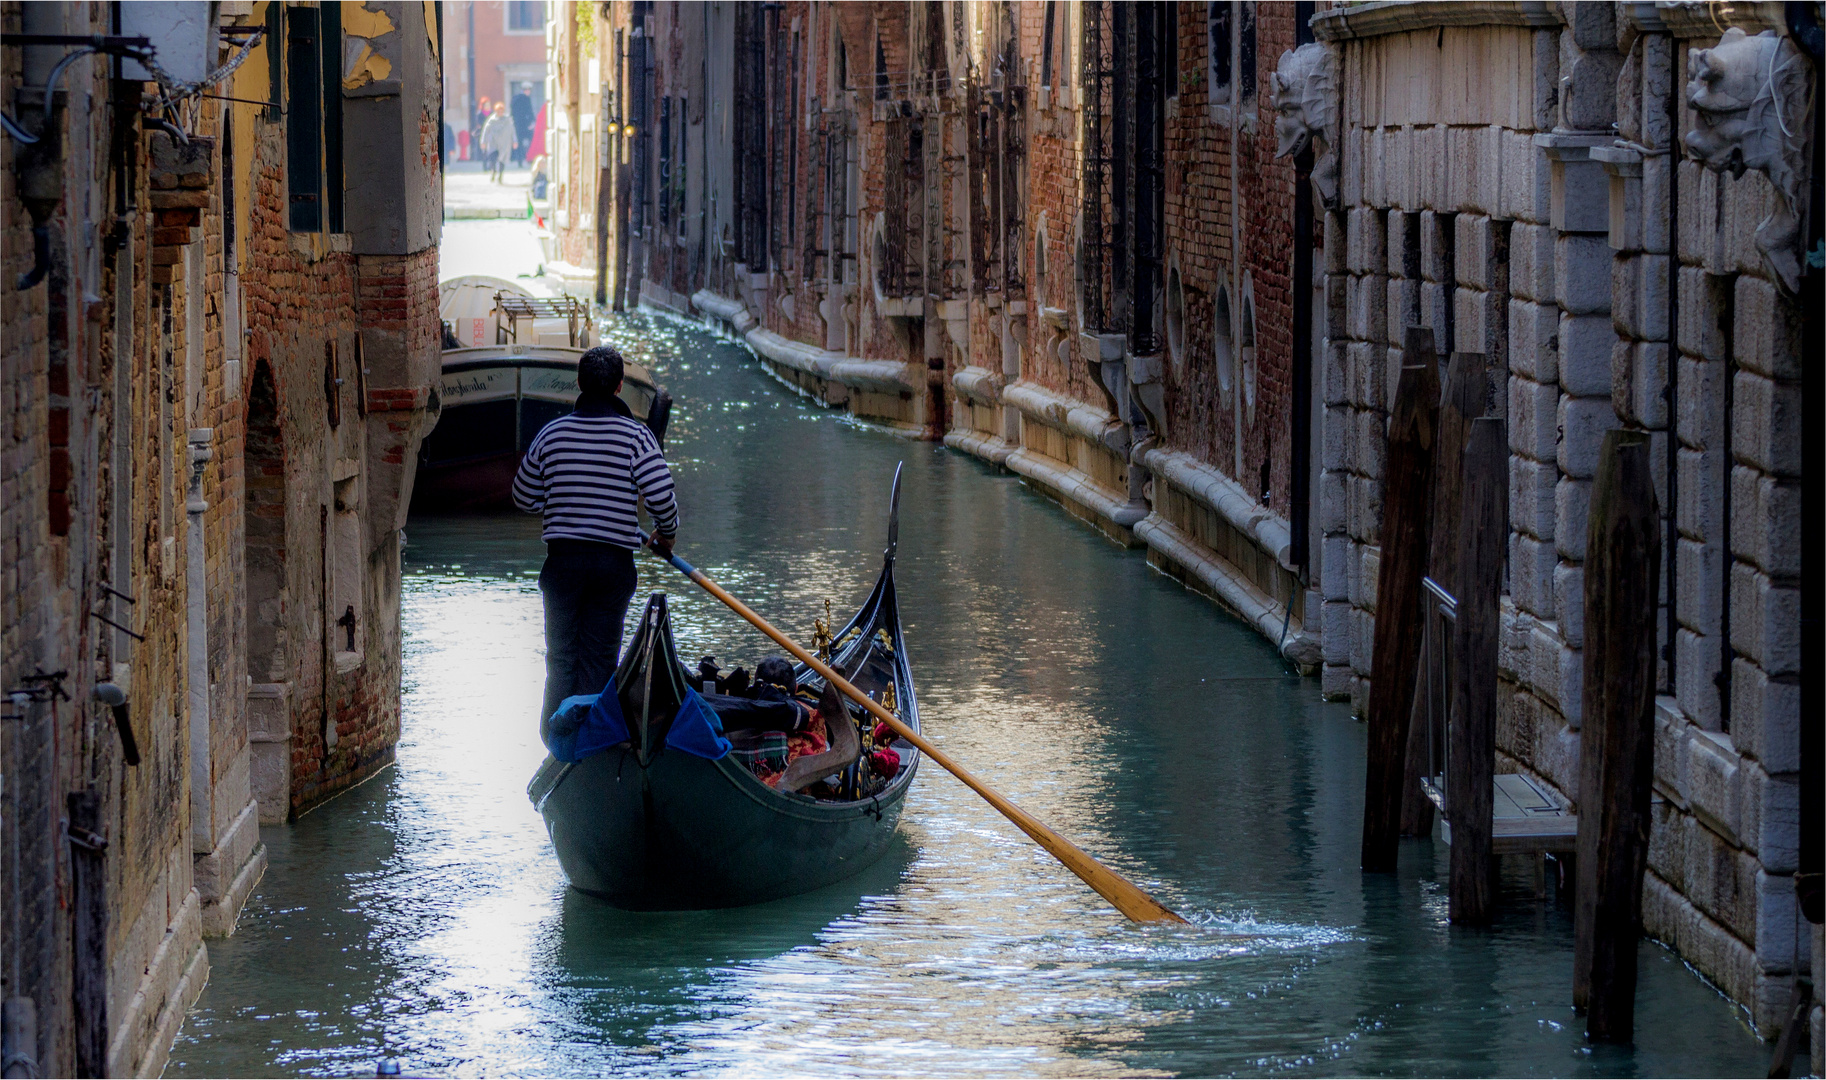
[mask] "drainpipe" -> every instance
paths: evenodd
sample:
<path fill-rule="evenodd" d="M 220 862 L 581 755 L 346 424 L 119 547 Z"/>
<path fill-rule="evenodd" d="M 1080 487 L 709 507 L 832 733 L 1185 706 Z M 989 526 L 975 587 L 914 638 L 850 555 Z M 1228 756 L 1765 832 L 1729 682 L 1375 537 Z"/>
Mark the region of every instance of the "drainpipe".
<path fill-rule="evenodd" d="M 1821 827 L 1826 808 L 1822 782 L 1826 764 L 1821 741 L 1826 694 L 1821 672 L 1822 620 L 1826 615 L 1826 586 L 1817 557 L 1801 559 L 1801 682 L 1800 691 L 1799 862 L 1795 882 L 1801 913 L 1815 927 L 1823 920 L 1822 874 L 1823 850 Z M 1826 253 L 1826 123 L 1816 102 L 1806 250 L 1798 308 L 1804 313 L 1801 357 L 1819 357 L 1826 346 L 1821 320 L 1826 317 L 1826 267 L 1815 261 Z M 1826 473 L 1826 433 L 1808 429 L 1803 452 L 1801 551 L 1817 553 L 1826 541 L 1826 503 L 1822 503 L 1818 487 Z M 1804 364 L 1802 388 L 1803 416 L 1816 418 L 1826 415 L 1826 384 L 1812 364 Z M 1817 20 L 1792 36 L 1806 48 L 1818 72 L 1821 59 L 1821 31 Z M 1790 15 L 1805 14 L 1805 5 L 1790 5 Z"/>
<path fill-rule="evenodd" d="M 472 0 L 465 4 L 465 29 L 464 48 L 468 82 L 465 96 L 464 129 L 468 130 L 473 127 L 477 104 L 475 8 L 477 4 Z M 471 149 L 472 159 L 481 156 L 474 142 L 479 132 L 471 131 Z M 275 42 L 268 45 L 269 49 L 278 46 Z"/>
<path fill-rule="evenodd" d="M 1290 560 L 1310 582 L 1310 506 L 1312 487 L 1312 432 L 1314 424 L 1312 396 L 1314 216 L 1312 182 L 1313 151 L 1310 147 L 1295 158 L 1292 279 L 1292 389 L 1289 522 L 1291 533 Z M 1311 0 L 1299 0 L 1294 4 L 1296 47 L 1315 40 L 1309 25 L 1316 5 Z"/>
<path fill-rule="evenodd" d="M 1290 487 L 1289 520 L 1291 531 L 1290 561 L 1304 573 L 1309 564 L 1309 519 L 1312 410 L 1313 218 L 1311 173 L 1313 156 L 1310 147 L 1296 158 L 1293 224 L 1292 287 L 1292 402 L 1290 430 Z"/>
<path fill-rule="evenodd" d="M 186 595 L 187 622 L 186 645 L 186 680 L 189 727 L 191 788 L 191 837 L 193 853 L 206 854 L 214 849 L 212 801 L 213 797 L 207 627 L 207 581 L 205 520 L 208 504 L 204 497 L 203 478 L 207 463 L 212 459 L 213 428 L 193 428 L 188 432 L 190 475 L 187 500 Z"/>
<path fill-rule="evenodd" d="M 596 276 L 594 300 L 599 309 L 608 305 L 609 247 L 609 231 L 613 209 L 612 188 L 616 162 L 619 156 L 619 127 L 615 120 L 615 98 L 599 84 L 597 90 L 600 100 L 599 116 L 597 122 L 598 154 L 597 196 L 595 213 L 596 239 Z"/>

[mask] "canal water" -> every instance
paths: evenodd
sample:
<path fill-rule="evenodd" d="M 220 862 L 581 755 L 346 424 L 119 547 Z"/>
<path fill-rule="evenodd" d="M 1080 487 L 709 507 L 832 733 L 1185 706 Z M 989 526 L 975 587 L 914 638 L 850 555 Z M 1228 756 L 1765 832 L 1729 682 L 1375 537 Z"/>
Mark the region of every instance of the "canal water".
<path fill-rule="evenodd" d="M 171 1057 L 172 1075 L 371 1074 L 382 1055 L 398 1057 L 409 1075 L 803 1074 L 1042 1075 L 1172 1074 L 1761 1075 L 1768 1057 L 1737 1009 L 1660 946 L 1643 945 L 1636 1048 L 1589 1048 L 1569 1004 L 1572 929 L 1564 904 L 1536 898 L 1526 865 L 1508 867 L 1493 929 L 1457 930 L 1446 922 L 1444 846 L 1406 841 L 1399 875 L 1367 877 L 1357 870 L 1365 732 L 1344 706 L 1320 701 L 1317 682 L 1288 674 L 1270 644 L 1009 477 L 945 449 L 848 422 L 785 391 L 733 344 L 667 321 L 630 316 L 611 329 L 629 355 L 651 364 L 677 400 L 668 447 L 685 511 L 679 551 L 782 626 L 808 636 L 826 601 L 845 614 L 863 598 L 881 561 L 891 475 L 904 462 L 899 583 L 928 736 L 1028 809 L 1194 920 L 1185 928 L 1131 926 L 959 783 L 925 762 L 888 856 L 854 879 L 806 896 L 741 910 L 630 915 L 567 889 L 524 787 L 544 755 L 535 731 L 542 672 L 538 522 L 520 517 L 413 519 L 408 527 L 403 737 L 396 767 L 289 826 L 264 829 L 271 865 L 231 939 L 209 942 L 212 976 Z M 640 587 L 670 593 L 682 654 L 751 664 L 765 653 L 759 635 L 650 557 Z"/>

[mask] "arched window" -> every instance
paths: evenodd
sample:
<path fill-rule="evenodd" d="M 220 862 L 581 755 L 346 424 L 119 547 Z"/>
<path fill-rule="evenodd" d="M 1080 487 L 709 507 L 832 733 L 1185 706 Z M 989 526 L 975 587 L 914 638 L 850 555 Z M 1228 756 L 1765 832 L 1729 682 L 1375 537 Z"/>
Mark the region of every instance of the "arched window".
<path fill-rule="evenodd" d="M 286 552 L 287 540 L 286 457 L 274 379 L 269 365 L 264 359 L 255 365 L 246 406 L 244 453 L 245 489 L 243 504 L 246 560 L 248 673 L 255 683 L 285 682 L 290 676 L 285 628 L 288 624 Z"/>

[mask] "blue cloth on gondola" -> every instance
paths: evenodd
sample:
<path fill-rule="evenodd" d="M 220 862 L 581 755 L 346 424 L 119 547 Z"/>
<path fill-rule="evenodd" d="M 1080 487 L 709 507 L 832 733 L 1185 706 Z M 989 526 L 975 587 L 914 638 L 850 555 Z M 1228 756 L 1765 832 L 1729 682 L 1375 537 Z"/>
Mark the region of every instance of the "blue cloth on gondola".
<path fill-rule="evenodd" d="M 542 726 L 542 738 L 553 757 L 563 762 L 576 762 L 630 739 L 613 677 L 599 695 L 578 695 L 564 699 L 555 713 Z M 687 688 L 685 698 L 666 735 L 666 745 L 679 751 L 714 760 L 726 755 L 731 747 L 715 714 L 696 691 Z"/>
<path fill-rule="evenodd" d="M 579 695 L 565 698 L 554 713 L 542 726 L 542 737 L 553 758 L 567 762 L 578 761 L 630 739 L 612 676 L 603 692 L 595 695 Z"/>
<path fill-rule="evenodd" d="M 723 735 L 720 720 L 698 692 L 687 687 L 684 700 L 666 736 L 666 745 L 677 750 L 712 760 L 721 758 L 730 751 L 732 744 Z"/>

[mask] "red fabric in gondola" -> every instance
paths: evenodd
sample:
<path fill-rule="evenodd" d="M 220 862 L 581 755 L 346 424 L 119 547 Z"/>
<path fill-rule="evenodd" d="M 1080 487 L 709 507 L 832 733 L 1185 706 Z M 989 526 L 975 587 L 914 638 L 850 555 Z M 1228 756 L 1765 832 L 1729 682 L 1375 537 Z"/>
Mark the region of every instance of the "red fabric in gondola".
<path fill-rule="evenodd" d="M 787 765 L 805 755 L 825 753 L 829 748 L 828 733 L 823 716 L 814 708 L 810 714 L 811 718 L 805 729 L 790 733 L 788 737 Z M 765 774 L 756 773 L 757 777 L 771 787 L 777 787 L 785 768 Z"/>

